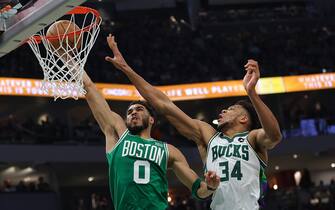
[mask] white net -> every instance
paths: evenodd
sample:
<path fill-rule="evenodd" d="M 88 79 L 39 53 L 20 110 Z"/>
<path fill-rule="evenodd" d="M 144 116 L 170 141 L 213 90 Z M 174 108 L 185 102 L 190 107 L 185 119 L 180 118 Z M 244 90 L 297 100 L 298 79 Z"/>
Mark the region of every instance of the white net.
<path fill-rule="evenodd" d="M 73 24 L 68 24 L 68 26 L 60 29 L 56 26 L 57 36 L 46 37 L 46 30 L 44 29 L 27 41 L 37 58 L 43 70 L 44 75 L 44 79 L 42 83 L 42 89 L 52 95 L 55 100 L 59 98 L 63 99 L 70 98 L 78 99 L 80 97 L 86 94 L 83 83 L 83 78 L 84 68 L 88 55 L 94 44 L 100 31 L 101 17 L 91 12 L 84 14 L 71 14 L 69 21 L 79 26 L 80 30 L 73 30 Z"/>

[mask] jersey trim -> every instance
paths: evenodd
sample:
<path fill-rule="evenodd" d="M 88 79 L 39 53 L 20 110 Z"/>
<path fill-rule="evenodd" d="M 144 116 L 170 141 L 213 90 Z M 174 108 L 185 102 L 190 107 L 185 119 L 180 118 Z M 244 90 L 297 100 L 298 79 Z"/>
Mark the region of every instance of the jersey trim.
<path fill-rule="evenodd" d="M 208 151 L 210 147 L 210 145 L 215 138 L 220 134 L 220 132 L 216 132 L 210 139 L 207 146 L 207 154 L 208 156 Z"/>
<path fill-rule="evenodd" d="M 222 138 L 226 139 L 229 143 L 233 142 L 235 140 L 233 139 L 240 136 L 244 136 L 248 135 L 249 131 L 247 131 L 243 132 L 234 134 L 230 139 L 230 137 L 225 135 L 225 134 L 221 132 L 222 136 Z"/>
<path fill-rule="evenodd" d="M 163 142 L 164 145 L 166 150 L 166 170 L 168 170 L 168 163 L 170 153 L 169 155 L 169 153 L 168 144 Z"/>
<path fill-rule="evenodd" d="M 129 132 L 129 131 L 127 128 L 126 130 L 121 136 L 118 141 L 114 146 L 114 147 L 110 149 L 110 150 L 105 153 L 108 154 L 109 154 L 114 151 L 115 148 L 122 142 L 124 138 Z"/>
<path fill-rule="evenodd" d="M 260 163 L 263 168 L 267 168 L 267 164 L 260 158 L 258 154 L 251 145 L 249 141 L 249 136 L 247 136 L 247 142 L 249 146 L 252 150 L 258 159 Z"/>
<path fill-rule="evenodd" d="M 158 140 L 151 138 L 146 139 L 141 137 L 138 135 L 134 135 L 130 133 L 128 134 L 131 136 L 133 136 L 139 138 L 143 140 L 152 141 L 158 141 Z"/>
<path fill-rule="evenodd" d="M 220 133 L 221 132 L 216 132 L 210 139 L 207 146 L 207 151 L 206 160 L 204 166 L 204 171 L 207 172 L 207 160 L 210 146 L 212 142 Z"/>

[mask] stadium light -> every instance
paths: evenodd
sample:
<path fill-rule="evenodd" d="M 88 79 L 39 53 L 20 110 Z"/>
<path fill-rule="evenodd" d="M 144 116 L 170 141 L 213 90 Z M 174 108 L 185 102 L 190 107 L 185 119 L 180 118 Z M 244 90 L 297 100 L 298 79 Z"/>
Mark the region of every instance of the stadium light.
<path fill-rule="evenodd" d="M 276 190 L 278 189 L 278 185 L 276 183 L 274 186 L 273 184 L 273 189 Z"/>
<path fill-rule="evenodd" d="M 26 175 L 35 171 L 32 167 L 28 167 L 24 169 L 22 169 L 22 170 L 17 173 L 21 175 Z"/>
<path fill-rule="evenodd" d="M 90 182 L 94 181 L 95 178 L 93 177 L 88 177 L 88 182 Z"/>
<path fill-rule="evenodd" d="M 302 173 L 300 171 L 296 171 L 294 174 L 294 179 L 297 187 L 298 186 L 299 186 L 302 176 Z"/>
<path fill-rule="evenodd" d="M 3 171 L 3 174 L 7 174 L 5 175 L 10 174 L 14 174 L 16 171 L 16 167 L 14 166 L 12 166 L 8 168 Z"/>

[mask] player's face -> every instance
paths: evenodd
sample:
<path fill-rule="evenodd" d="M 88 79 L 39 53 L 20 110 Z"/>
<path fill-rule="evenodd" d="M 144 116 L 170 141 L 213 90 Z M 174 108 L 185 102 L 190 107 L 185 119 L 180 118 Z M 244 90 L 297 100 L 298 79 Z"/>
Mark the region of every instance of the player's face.
<path fill-rule="evenodd" d="M 234 105 L 227 108 L 228 109 L 223 109 L 218 116 L 218 129 L 221 130 L 222 128 L 226 128 L 232 126 L 237 122 L 238 122 L 240 117 L 245 114 L 245 111 L 242 106 L 238 105 Z"/>
<path fill-rule="evenodd" d="M 143 130 L 147 128 L 148 128 L 150 115 L 148 111 L 143 105 L 139 104 L 134 104 L 130 106 L 127 111 L 127 116 L 126 123 L 127 127 L 132 134 L 138 134 Z"/>

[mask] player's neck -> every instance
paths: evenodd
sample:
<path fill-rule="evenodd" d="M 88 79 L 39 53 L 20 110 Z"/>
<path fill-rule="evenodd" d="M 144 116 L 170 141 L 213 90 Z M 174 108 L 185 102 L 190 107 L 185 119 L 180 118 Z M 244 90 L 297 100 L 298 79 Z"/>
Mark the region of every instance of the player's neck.
<path fill-rule="evenodd" d="M 231 138 L 232 137 L 236 135 L 238 133 L 242 133 L 248 131 L 244 126 L 237 125 L 237 126 L 232 127 L 224 129 L 221 130 L 222 133 L 227 136 Z"/>
<path fill-rule="evenodd" d="M 152 132 L 148 129 L 145 129 L 141 131 L 138 135 L 143 139 L 150 139 L 151 137 L 150 133 Z"/>

